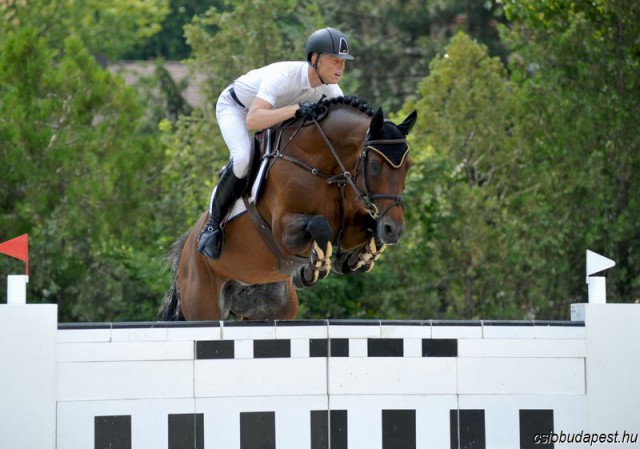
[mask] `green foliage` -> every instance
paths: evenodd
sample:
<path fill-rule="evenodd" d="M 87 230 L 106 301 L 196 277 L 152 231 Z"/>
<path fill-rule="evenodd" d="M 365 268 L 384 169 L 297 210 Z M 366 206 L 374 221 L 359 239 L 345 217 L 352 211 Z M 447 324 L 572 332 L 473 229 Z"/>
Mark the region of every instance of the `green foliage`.
<path fill-rule="evenodd" d="M 67 14 L 63 23 L 66 29 L 79 36 L 89 51 L 95 54 L 101 54 L 112 59 L 118 58 L 129 50 L 134 43 L 142 39 L 149 38 L 161 30 L 160 24 L 169 12 L 168 0 L 110 0 L 107 7 L 104 2 L 99 0 L 67 0 L 68 5 Z"/>
<path fill-rule="evenodd" d="M 535 0 L 471 2 L 465 0 L 344 2 L 216 0 L 211 8 L 181 0 L 122 0 L 106 5 L 90 0 L 30 1 L 8 0 L 0 13 L 0 242 L 28 232 L 31 239 L 29 299 L 59 303 L 62 321 L 153 319 L 169 280 L 161 257 L 173 241 L 188 229 L 207 205 L 217 171 L 229 158 L 212 111 L 219 92 L 242 72 L 271 62 L 304 58 L 304 43 L 311 30 L 332 25 L 348 33 L 356 60 L 348 64 L 342 90 L 383 106 L 399 121 L 415 107 L 420 118 L 410 136 L 412 167 L 405 192 L 407 231 L 398 245 L 387 250 L 371 273 L 332 277 L 301 293 L 301 318 L 566 318 L 570 302 L 585 299 L 584 251 L 588 248 L 618 261 L 607 282 L 610 301 L 640 301 L 639 208 L 640 139 L 637 132 L 640 113 L 640 3 L 623 0 Z M 160 67 L 155 76 L 132 88 L 96 64 L 95 55 L 117 58 L 123 55 L 186 55 L 193 72 L 203 76 L 207 108 L 191 110 L 181 97 L 184 85 L 174 83 Z M 23 264 L 7 257 L 0 257 L 0 272 L 20 273 Z"/>
<path fill-rule="evenodd" d="M 190 48 L 187 44 L 184 34 L 184 26 L 189 23 L 194 17 L 205 13 L 209 8 L 212 3 L 217 7 L 221 6 L 222 1 L 210 2 L 194 2 L 190 0 L 169 0 L 169 6 L 170 12 L 166 16 L 160 26 L 160 31 L 149 38 L 144 40 L 139 40 L 130 48 L 126 52 L 123 56 L 124 59 L 143 60 L 147 60 L 157 58 L 161 58 L 165 60 L 176 61 L 188 58 L 190 54 Z"/>
<path fill-rule="evenodd" d="M 137 127 L 143 112 L 133 90 L 101 68 L 76 37 L 66 38 L 62 53 L 48 46 L 48 41 L 32 27 L 25 26 L 7 36 L 0 55 L 0 155 L 7 174 L 2 176 L 0 228 L 2 240 L 27 232 L 31 238 L 31 263 L 30 298 L 58 302 L 62 319 L 100 319 L 121 317 L 117 301 L 131 301 L 132 286 L 157 283 L 158 274 L 145 279 L 137 276 L 150 274 L 132 269 L 145 257 L 153 267 L 153 252 L 137 254 L 130 247 L 124 254 L 104 251 L 116 242 L 137 241 L 137 251 L 143 251 L 153 235 L 153 209 L 145 204 L 146 197 L 153 191 L 159 169 L 156 144 L 152 138 L 139 133 Z M 120 262 L 125 259 L 130 261 L 130 268 Z"/>
<path fill-rule="evenodd" d="M 312 288 L 299 291 L 300 310 L 298 316 L 305 319 L 318 318 L 326 319 L 347 317 L 352 318 L 373 318 L 377 316 L 378 310 L 371 307 L 370 302 L 363 295 L 365 279 L 364 275 L 342 276 L 332 275 Z"/>
<path fill-rule="evenodd" d="M 505 236 L 514 220 L 508 210 L 509 178 L 514 169 L 514 147 L 510 137 L 512 89 L 500 60 L 489 56 L 486 48 L 459 32 L 445 49 L 445 53 L 432 61 L 429 75 L 418 86 L 419 99 L 405 106 L 405 112 L 416 107 L 419 119 L 410 137 L 414 166 L 411 170 L 406 194 L 408 201 L 406 216 L 410 226 L 400 248 L 391 249 L 382 262 L 381 280 L 373 285 L 373 289 L 394 285 L 382 293 L 384 309 L 404 317 L 431 317 L 435 316 L 477 318 L 498 312 L 502 316 L 516 316 L 516 302 L 509 291 L 510 273 L 499 273 L 510 250 Z"/>
<path fill-rule="evenodd" d="M 583 278 L 574 274 L 583 263 L 586 247 L 601 253 L 619 262 L 608 283 L 609 297 L 614 301 L 632 301 L 638 299 L 640 263 L 636 244 L 640 231 L 634 223 L 639 211 L 635 192 L 639 191 L 640 142 L 635 131 L 638 127 L 640 84 L 637 76 L 639 63 L 640 8 L 636 2 L 609 0 L 577 3 L 559 0 L 552 2 L 530 1 L 505 5 L 505 11 L 516 26 L 503 32 L 514 51 L 512 70 L 520 85 L 520 133 L 530 160 L 536 163 L 536 174 L 531 169 L 527 177 L 541 176 L 535 192 L 539 206 L 530 216 L 529 227 L 548 237 L 542 240 L 548 266 L 553 267 L 553 272 L 544 274 L 550 287 L 546 294 L 559 298 L 567 298 L 584 289 Z"/>
<path fill-rule="evenodd" d="M 482 1 L 454 0 L 431 2 L 423 0 L 371 0 L 354 2 L 328 1 L 321 3 L 320 10 L 328 23 L 339 28 L 350 36 L 352 52 L 357 59 L 346 67 L 358 82 L 349 93 L 356 93 L 374 104 L 383 105 L 387 111 L 400 108 L 406 97 L 415 94 L 417 84 L 429 72 L 429 63 L 444 47 L 455 32 L 460 30 L 489 46 L 492 55 L 506 56 L 506 52 L 498 37 L 497 26 L 502 17 L 499 0 Z"/>
<path fill-rule="evenodd" d="M 0 21 L 0 35 L 19 26 L 32 26 L 37 30 L 39 37 L 47 39 L 50 45 L 60 50 L 66 36 L 73 34 L 79 38 L 90 53 L 114 59 L 119 58 L 137 41 L 151 37 L 160 30 L 160 24 L 169 12 L 168 0 L 112 0 L 107 4 L 98 0 L 60 0 L 52 2 L 40 0 L 32 1 L 8 0 L 3 3 L 2 15 L 5 21 Z"/>

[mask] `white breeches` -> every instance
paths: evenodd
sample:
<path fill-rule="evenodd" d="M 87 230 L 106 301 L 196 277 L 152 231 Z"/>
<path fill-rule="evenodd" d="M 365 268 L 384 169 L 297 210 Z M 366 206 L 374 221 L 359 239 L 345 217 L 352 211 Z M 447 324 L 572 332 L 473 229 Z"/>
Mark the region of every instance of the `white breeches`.
<path fill-rule="evenodd" d="M 229 87 L 220 94 L 216 107 L 216 116 L 221 133 L 226 144 L 230 152 L 231 160 L 233 160 L 233 172 L 237 178 L 244 178 L 248 173 L 251 160 L 251 143 L 249 133 L 246 126 L 246 119 L 247 111 L 235 102 L 229 93 Z"/>

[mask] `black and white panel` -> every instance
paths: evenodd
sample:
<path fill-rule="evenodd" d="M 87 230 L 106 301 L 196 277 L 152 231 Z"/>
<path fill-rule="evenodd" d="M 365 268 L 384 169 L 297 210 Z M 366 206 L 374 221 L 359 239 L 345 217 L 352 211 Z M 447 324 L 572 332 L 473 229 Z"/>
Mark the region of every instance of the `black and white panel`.
<path fill-rule="evenodd" d="M 556 429 L 580 431 L 587 421 L 586 411 L 584 328 L 579 325 L 544 327 L 532 323 L 503 325 L 477 322 L 417 322 L 413 323 L 323 322 L 316 324 L 302 323 L 260 323 L 191 328 L 123 328 L 65 331 L 58 346 L 58 447 L 68 449 L 106 448 L 157 449 L 239 448 L 244 449 L 356 449 L 531 448 L 534 435 Z"/>
<path fill-rule="evenodd" d="M 347 435 L 348 429 L 348 412 L 344 410 L 318 410 L 310 412 L 310 449 L 336 449 L 361 448 L 360 443 L 349 446 Z M 416 449 L 418 438 L 417 427 L 427 423 L 417 422 L 416 410 L 406 409 L 381 410 L 381 448 L 386 449 Z M 487 440 L 484 410 L 449 410 L 449 448 L 454 449 L 487 449 Z M 276 412 L 240 412 L 240 449 L 275 449 L 279 447 L 276 438 Z M 168 416 L 168 449 L 204 449 L 204 414 L 176 414 Z M 132 449 L 131 415 L 123 416 L 97 416 L 94 421 L 95 449 Z M 553 443 L 542 444 L 535 439 L 535 435 L 547 435 L 554 430 L 553 421 L 553 410 L 527 410 L 519 410 L 519 449 L 532 449 L 542 447 L 554 447 Z M 422 443 L 435 440 L 423 436 Z M 210 425 L 210 430 L 215 429 L 215 425 Z"/>

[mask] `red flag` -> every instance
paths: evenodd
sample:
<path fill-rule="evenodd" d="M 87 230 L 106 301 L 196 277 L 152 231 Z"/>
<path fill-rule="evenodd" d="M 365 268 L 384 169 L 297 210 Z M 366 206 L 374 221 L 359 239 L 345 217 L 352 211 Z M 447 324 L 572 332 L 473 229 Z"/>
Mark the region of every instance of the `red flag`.
<path fill-rule="evenodd" d="M 20 236 L 0 244 L 0 253 L 2 253 L 18 259 L 24 261 L 25 265 L 26 275 L 28 275 L 28 234 L 24 234 Z"/>

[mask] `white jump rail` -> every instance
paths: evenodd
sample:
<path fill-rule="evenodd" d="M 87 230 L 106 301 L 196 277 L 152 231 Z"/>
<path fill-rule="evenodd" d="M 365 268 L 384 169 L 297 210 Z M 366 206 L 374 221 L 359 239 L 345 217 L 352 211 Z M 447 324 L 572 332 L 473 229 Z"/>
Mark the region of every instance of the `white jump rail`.
<path fill-rule="evenodd" d="M 320 321 L 58 324 L 56 305 L 1 305 L 0 317 L 0 448 L 5 449 L 185 449 L 363 449 L 534 448 L 545 438 L 554 438 L 554 447 L 594 447 L 575 438 L 605 438 L 600 447 L 638 447 L 640 428 L 640 325 L 640 305 L 602 304 L 574 304 L 574 321 Z"/>

